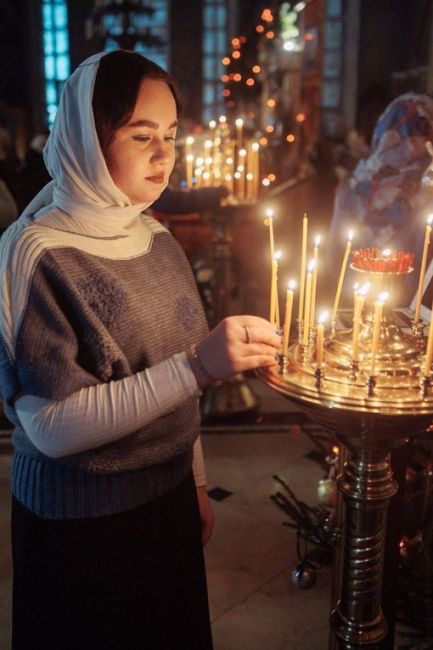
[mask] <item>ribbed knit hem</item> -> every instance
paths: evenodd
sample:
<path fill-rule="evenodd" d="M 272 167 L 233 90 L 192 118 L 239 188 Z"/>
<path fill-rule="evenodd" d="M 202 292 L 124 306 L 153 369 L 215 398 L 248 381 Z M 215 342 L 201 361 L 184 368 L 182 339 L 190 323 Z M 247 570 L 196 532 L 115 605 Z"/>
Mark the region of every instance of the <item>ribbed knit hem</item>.
<path fill-rule="evenodd" d="M 95 474 L 48 459 L 36 458 L 15 450 L 12 469 L 12 493 L 29 510 L 44 519 L 74 519 L 95 517 L 109 515 L 129 510 L 145 503 L 173 489 L 187 476 L 192 464 L 192 450 L 161 465 L 147 467 L 136 471 L 113 474 Z"/>

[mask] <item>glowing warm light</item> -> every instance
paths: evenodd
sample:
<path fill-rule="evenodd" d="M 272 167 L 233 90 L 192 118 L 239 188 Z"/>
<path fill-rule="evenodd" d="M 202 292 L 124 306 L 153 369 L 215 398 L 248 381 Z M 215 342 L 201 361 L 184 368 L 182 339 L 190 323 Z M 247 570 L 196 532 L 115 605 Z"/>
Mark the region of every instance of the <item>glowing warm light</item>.
<path fill-rule="evenodd" d="M 231 95 L 231 93 L 230 89 L 224 89 L 223 92 L 223 96 L 225 96 L 226 97 Z"/>
<path fill-rule="evenodd" d="M 258 151 L 259 149 L 259 143 L 255 142 L 250 146 L 252 146 L 252 150 L 254 151 Z"/>
<path fill-rule="evenodd" d="M 354 234 L 354 231 L 353 230 L 349 230 L 348 232 L 348 236 L 347 238 L 349 242 L 352 242 Z"/>
<path fill-rule="evenodd" d="M 382 292 L 378 295 L 378 299 L 379 301 L 384 303 L 385 302 L 389 299 L 389 293 L 387 292 Z"/>
<path fill-rule="evenodd" d="M 265 187 L 269 187 L 270 183 L 269 179 L 268 178 L 264 178 L 262 181 L 262 185 Z"/>
<path fill-rule="evenodd" d="M 266 22 L 272 22 L 273 18 L 273 16 L 271 11 L 269 8 L 265 8 L 267 9 L 264 9 L 261 15 L 261 19 L 265 21 Z"/>
<path fill-rule="evenodd" d="M 252 78 L 248 78 L 246 81 L 246 85 L 251 86 L 253 86 L 255 84 L 255 80 Z"/>
<path fill-rule="evenodd" d="M 293 134 L 289 134 L 286 136 L 286 140 L 289 142 L 294 142 L 295 140 L 295 136 Z"/>
<path fill-rule="evenodd" d="M 194 142 L 194 138 L 192 136 L 188 136 L 186 139 L 186 143 L 189 145 L 192 145 Z"/>
<path fill-rule="evenodd" d="M 229 82 L 230 78 L 229 75 L 225 74 L 223 76 L 222 74 L 221 80 L 224 84 L 225 83 Z"/>
<path fill-rule="evenodd" d="M 229 65 L 230 63 L 230 58 L 226 56 L 222 60 L 222 64 L 225 65 Z"/>
<path fill-rule="evenodd" d="M 275 33 L 272 31 L 268 31 L 266 34 L 266 38 L 270 39 L 270 40 L 274 38 L 275 37 Z"/>
<path fill-rule="evenodd" d="M 199 167 L 203 165 L 204 163 L 204 158 L 202 157 L 197 157 L 196 160 L 196 165 Z"/>
<path fill-rule="evenodd" d="M 314 37 L 313 33 L 309 32 L 307 32 L 304 37 L 305 40 L 307 41 L 311 41 L 315 38 Z"/>
<path fill-rule="evenodd" d="M 268 142 L 268 139 L 265 137 L 263 136 L 259 138 L 259 144 L 262 146 L 267 146 Z"/>
<path fill-rule="evenodd" d="M 326 322 L 329 316 L 329 312 L 327 311 L 323 311 L 319 316 L 318 322 L 321 324 L 322 324 Z"/>
<path fill-rule="evenodd" d="M 226 123 L 227 119 L 225 115 L 221 115 L 219 118 L 219 122 L 222 123 Z"/>
<path fill-rule="evenodd" d="M 319 246 L 321 241 L 321 236 L 319 235 L 317 235 L 314 242 L 315 246 Z"/>
<path fill-rule="evenodd" d="M 334 455 L 338 455 L 339 453 L 339 447 L 335 445 L 332 448 L 332 452 Z"/>
<path fill-rule="evenodd" d="M 296 120 L 297 122 L 301 122 L 305 121 L 306 117 L 307 116 L 303 113 L 298 113 L 296 116 Z"/>
<path fill-rule="evenodd" d="M 384 249 L 382 252 L 382 257 L 387 258 L 391 256 L 391 249 L 387 248 L 389 249 Z"/>
<path fill-rule="evenodd" d="M 209 123 L 209 128 L 212 130 L 216 128 L 216 122 L 215 120 L 211 120 Z"/>
<path fill-rule="evenodd" d="M 259 33 L 263 33 L 265 30 L 264 26 L 262 25 L 257 25 L 256 27 L 256 31 Z"/>
<path fill-rule="evenodd" d="M 271 181 L 269 182 L 274 182 L 276 179 L 276 175 L 273 173 L 269 173 L 267 176 L 267 178 Z"/>
<path fill-rule="evenodd" d="M 241 43 L 240 42 L 239 38 L 233 38 L 231 42 L 233 48 L 239 48 Z"/>
<path fill-rule="evenodd" d="M 305 9 L 306 3 L 304 2 L 299 2 L 294 6 L 294 10 L 298 13 L 299 13 Z"/>
<path fill-rule="evenodd" d="M 237 82 L 241 81 L 242 77 L 243 76 L 239 73 L 235 73 L 233 76 L 233 80 Z"/>
<path fill-rule="evenodd" d="M 266 103 L 268 107 L 273 108 L 275 107 L 276 103 L 274 99 L 268 99 Z"/>
<path fill-rule="evenodd" d="M 232 58 L 235 59 L 239 59 L 241 57 L 241 53 L 237 50 L 236 50 L 232 52 Z"/>
<path fill-rule="evenodd" d="M 274 126 L 272 125 L 267 125 L 265 130 L 269 133 L 273 133 L 274 131 Z"/>
<path fill-rule="evenodd" d="M 261 71 L 261 67 L 258 65 L 254 65 L 252 68 L 252 72 L 256 74 L 257 74 Z"/>

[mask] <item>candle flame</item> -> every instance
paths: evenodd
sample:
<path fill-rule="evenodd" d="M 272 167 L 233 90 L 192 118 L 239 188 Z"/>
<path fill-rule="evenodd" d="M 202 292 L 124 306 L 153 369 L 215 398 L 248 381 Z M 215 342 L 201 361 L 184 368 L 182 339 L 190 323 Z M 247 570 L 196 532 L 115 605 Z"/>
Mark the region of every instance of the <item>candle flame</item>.
<path fill-rule="evenodd" d="M 268 208 L 265 213 L 268 218 L 273 218 L 274 216 L 274 210 L 272 208 Z"/>
<path fill-rule="evenodd" d="M 215 120 L 211 120 L 209 123 L 209 128 L 213 129 L 216 128 L 216 122 Z"/>
<path fill-rule="evenodd" d="M 378 299 L 379 301 L 384 303 L 389 297 L 389 293 L 387 292 L 382 292 L 378 295 Z"/>
<path fill-rule="evenodd" d="M 350 241 L 351 242 L 353 238 L 354 232 L 353 230 L 349 230 L 348 233 L 348 241 Z"/>
<path fill-rule="evenodd" d="M 317 235 L 315 239 L 315 245 L 317 248 L 320 244 L 321 240 L 321 236 L 319 235 Z"/>
<path fill-rule="evenodd" d="M 276 261 L 278 261 L 282 256 L 282 252 L 280 251 L 275 251 L 274 256 L 273 256 Z"/>
<path fill-rule="evenodd" d="M 382 252 L 382 257 L 390 257 L 391 253 L 391 249 L 384 249 Z"/>
<path fill-rule="evenodd" d="M 318 322 L 321 324 L 325 323 L 328 318 L 329 314 L 329 312 L 327 311 L 323 311 L 319 316 Z"/>
<path fill-rule="evenodd" d="M 260 147 L 259 143 L 255 142 L 253 143 L 252 143 L 251 147 L 253 151 L 258 151 L 259 149 L 259 145 Z"/>
<path fill-rule="evenodd" d="M 244 123 L 242 118 L 237 118 L 235 121 L 236 126 L 239 127 L 243 126 L 243 122 Z"/>
<path fill-rule="evenodd" d="M 315 259 L 309 261 L 307 269 L 310 274 L 314 269 L 315 265 Z"/>
<path fill-rule="evenodd" d="M 296 281 L 292 279 L 288 281 L 288 289 L 293 291 L 296 287 Z"/>
<path fill-rule="evenodd" d="M 427 219 L 427 225 L 429 225 L 430 226 L 433 222 L 433 214 L 430 214 L 428 218 Z"/>
<path fill-rule="evenodd" d="M 364 284 L 359 291 L 359 295 L 360 294 L 364 296 L 367 295 L 368 292 L 370 288 L 370 283 L 368 282 Z"/>
<path fill-rule="evenodd" d="M 245 157 L 247 154 L 247 153 L 246 149 L 240 149 L 239 152 L 239 156 Z"/>
<path fill-rule="evenodd" d="M 225 123 L 227 120 L 226 116 L 225 115 L 221 115 L 219 118 L 219 122 L 221 123 Z"/>
<path fill-rule="evenodd" d="M 357 292 L 359 288 L 359 282 L 356 282 L 353 286 L 354 293 L 355 292 Z"/>

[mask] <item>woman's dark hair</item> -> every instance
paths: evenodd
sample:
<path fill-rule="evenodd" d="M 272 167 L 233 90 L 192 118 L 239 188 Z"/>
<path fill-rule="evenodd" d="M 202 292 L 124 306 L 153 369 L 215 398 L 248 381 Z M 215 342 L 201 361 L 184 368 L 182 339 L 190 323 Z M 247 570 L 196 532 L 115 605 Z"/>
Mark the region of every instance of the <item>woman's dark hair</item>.
<path fill-rule="evenodd" d="M 106 55 L 101 58 L 95 80 L 92 103 L 96 129 L 103 154 L 105 155 L 110 144 L 114 138 L 115 132 L 129 120 L 133 112 L 142 82 L 146 79 L 161 80 L 167 83 L 173 95 L 176 104 L 177 114 L 181 113 L 181 104 L 178 90 L 172 77 L 158 65 L 141 55 L 136 53 L 123 50 L 117 50 Z"/>

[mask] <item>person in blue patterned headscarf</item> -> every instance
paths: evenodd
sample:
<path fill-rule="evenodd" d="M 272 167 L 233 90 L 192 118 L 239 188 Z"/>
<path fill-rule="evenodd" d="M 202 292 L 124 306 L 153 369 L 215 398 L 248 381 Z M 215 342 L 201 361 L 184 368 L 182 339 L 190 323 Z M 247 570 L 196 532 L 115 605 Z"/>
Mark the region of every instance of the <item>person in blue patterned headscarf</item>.
<path fill-rule="evenodd" d="M 420 258 L 426 219 L 433 210 L 433 191 L 424 185 L 422 179 L 433 160 L 425 144 L 433 139 L 433 99 L 425 95 L 406 93 L 393 100 L 379 118 L 375 127 L 369 152 L 357 165 L 350 176 L 345 179 L 337 189 L 329 238 L 330 268 L 338 252 L 333 246 L 341 247 L 349 229 L 353 228 L 355 232 L 354 248 L 372 247 L 408 250 L 415 253 L 415 260 Z M 413 273 L 407 278 L 411 286 L 407 289 L 413 293 L 413 286 L 417 273 Z"/>

